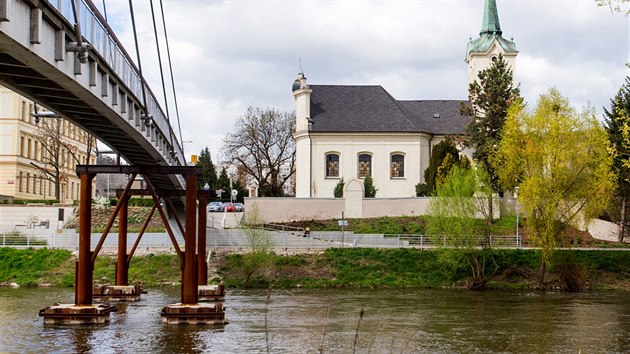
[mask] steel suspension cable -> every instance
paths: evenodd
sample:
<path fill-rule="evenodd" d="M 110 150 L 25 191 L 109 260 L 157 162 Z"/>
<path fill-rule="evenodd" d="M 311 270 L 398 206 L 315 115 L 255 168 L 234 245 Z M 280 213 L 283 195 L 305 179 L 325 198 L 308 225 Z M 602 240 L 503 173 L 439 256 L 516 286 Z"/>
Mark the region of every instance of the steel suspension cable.
<path fill-rule="evenodd" d="M 103 7 L 104 13 L 105 21 L 108 22 L 107 13 L 105 0 L 102 0 Z"/>
<path fill-rule="evenodd" d="M 146 96 L 146 83 L 142 72 L 142 68 L 139 49 L 139 45 L 138 40 L 134 14 L 132 0 L 129 0 L 129 5 L 132 23 L 135 45 L 138 63 L 139 73 L 141 81 L 142 88 L 143 102 L 144 107 L 145 115 L 148 115 L 148 110 Z"/>
<path fill-rule="evenodd" d="M 160 5 L 165 38 L 167 51 L 167 54 L 169 65 L 172 87 L 174 97 L 174 101 L 177 119 L 179 133 L 182 151 L 184 154 L 183 139 L 181 129 L 180 121 L 180 117 L 178 107 L 177 95 L 176 93 L 174 80 L 170 50 L 165 20 L 164 13 L 163 4 L 162 0 L 160 0 Z"/>
<path fill-rule="evenodd" d="M 167 92 L 166 92 L 164 76 L 161 58 L 160 46 L 158 38 L 157 28 L 156 24 L 155 15 L 153 4 L 153 0 L 150 0 L 150 6 L 152 17 L 154 33 L 156 44 L 160 73 L 165 105 L 167 122 L 169 122 L 169 130 L 170 144 L 173 149 L 173 137 L 172 128 L 170 125 L 170 116 L 168 103 Z"/>

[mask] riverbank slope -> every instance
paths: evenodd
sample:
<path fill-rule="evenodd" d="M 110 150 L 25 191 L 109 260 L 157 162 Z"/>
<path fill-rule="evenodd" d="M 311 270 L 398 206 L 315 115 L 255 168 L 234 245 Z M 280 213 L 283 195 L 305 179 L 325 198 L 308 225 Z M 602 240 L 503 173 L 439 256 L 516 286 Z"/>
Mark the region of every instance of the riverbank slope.
<path fill-rule="evenodd" d="M 257 258 L 244 254 L 214 254 L 210 265 L 216 272 L 216 277 L 210 281 L 223 281 L 228 288 L 256 288 L 263 287 L 286 288 L 337 288 L 425 288 L 464 287 L 469 277 L 469 269 L 464 260 L 453 261 L 447 251 L 439 250 L 394 249 L 384 250 L 364 248 L 330 249 L 323 253 L 286 256 L 271 255 Z M 4 285 L 69 287 L 74 286 L 74 272 L 76 259 L 70 252 L 61 250 L 0 248 L 0 284 Z M 548 277 L 550 288 L 559 289 L 563 287 L 562 273 L 578 274 L 586 289 L 617 289 L 630 290 L 630 252 L 621 250 L 558 251 Z M 496 258 L 499 269 L 498 274 L 489 282 L 489 288 L 535 288 L 540 255 L 537 250 L 502 250 L 496 250 Z M 133 257 L 129 272 L 130 282 L 142 282 L 147 287 L 173 286 L 179 284 L 180 278 L 179 262 L 176 255 L 149 255 Z M 94 274 L 95 284 L 111 284 L 114 280 L 116 258 L 104 256 L 97 258 Z"/>

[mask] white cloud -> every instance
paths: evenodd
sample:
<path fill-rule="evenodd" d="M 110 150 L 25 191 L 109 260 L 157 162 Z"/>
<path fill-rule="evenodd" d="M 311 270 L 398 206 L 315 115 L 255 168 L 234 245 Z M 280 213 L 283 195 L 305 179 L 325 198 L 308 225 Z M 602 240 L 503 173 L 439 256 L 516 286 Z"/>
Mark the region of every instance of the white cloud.
<path fill-rule="evenodd" d="M 164 1 L 184 139 L 194 141 L 186 146 L 187 152 L 198 152 L 207 145 L 215 159 L 222 143 L 222 138 L 248 106 L 275 107 L 285 110 L 294 110 L 290 87 L 299 69 L 299 57 L 311 84 L 380 84 L 398 99 L 465 99 L 467 95 L 466 66 L 463 61 L 468 38 L 477 37 L 482 22 L 483 0 L 351 1 Z M 526 99 L 530 102 L 554 85 L 579 108 L 590 101 L 600 112 L 618 89 L 628 71 L 623 64 L 629 60 L 628 18 L 596 6 L 594 1 L 522 0 L 518 1 L 497 1 L 505 38 L 514 37 L 520 53 L 517 59 L 516 78 Z M 144 72 L 156 96 L 163 99 L 148 1 L 134 1 L 139 31 Z M 106 0 L 111 25 L 135 59 L 135 52 L 127 2 Z M 170 115 L 174 118 L 174 105 L 169 98 Z M 166 69 L 165 46 L 161 48 Z"/>

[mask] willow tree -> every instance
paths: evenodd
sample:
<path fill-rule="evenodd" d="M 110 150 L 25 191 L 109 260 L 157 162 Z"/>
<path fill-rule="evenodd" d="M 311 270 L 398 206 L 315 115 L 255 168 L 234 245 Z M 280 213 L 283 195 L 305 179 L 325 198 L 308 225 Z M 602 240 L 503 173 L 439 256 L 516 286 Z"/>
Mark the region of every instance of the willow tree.
<path fill-rule="evenodd" d="M 545 94 L 541 95 L 534 110 L 530 110 L 522 103 L 515 104 L 510 108 L 500 143 L 491 160 L 502 186 L 509 191 L 520 185 L 519 199 L 524 208 L 529 240 L 542 249 L 539 276 L 540 285 L 544 284 L 545 273 L 562 231 L 569 225 L 576 225 L 598 215 L 606 206 L 615 184 L 615 176 L 611 168 L 612 160 L 607 150 L 609 144 L 606 133 L 596 118 L 592 108 L 578 113 L 557 89 L 551 89 Z"/>
<path fill-rule="evenodd" d="M 449 172 L 442 183 L 438 184 L 436 188 L 436 197 L 431 200 L 428 209 L 429 218 L 427 225 L 427 233 L 440 244 L 445 243 L 450 249 L 443 253 L 449 259 L 454 259 L 453 264 L 459 264 L 461 259 L 468 265 L 472 276 L 467 286 L 471 289 L 483 289 L 498 270 L 498 266 L 494 256 L 490 239 L 490 227 L 487 222 L 478 222 L 482 218 L 487 221 L 490 212 L 486 197 L 492 191 L 489 177 L 482 165 L 478 170 L 455 165 Z"/>

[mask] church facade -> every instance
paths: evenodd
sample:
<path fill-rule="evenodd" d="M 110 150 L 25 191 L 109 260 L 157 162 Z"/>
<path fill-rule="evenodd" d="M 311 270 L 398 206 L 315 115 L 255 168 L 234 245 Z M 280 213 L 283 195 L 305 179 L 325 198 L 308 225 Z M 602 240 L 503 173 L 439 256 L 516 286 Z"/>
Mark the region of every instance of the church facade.
<path fill-rule="evenodd" d="M 415 196 L 415 185 L 424 182 L 424 171 L 428 167 L 432 147 L 450 136 L 464 137 L 471 117 L 462 116 L 459 111 L 461 103 L 470 104 L 464 100 L 396 100 L 382 86 L 338 85 L 309 85 L 301 72 L 294 82 L 292 89 L 296 104 L 296 122 L 294 136 L 296 143 L 296 198 L 332 198 L 335 187 L 343 177 L 346 191 L 361 189 L 366 175 L 371 176 L 378 191 L 376 198 L 399 198 Z M 512 68 L 518 52 L 513 41 L 503 39 L 495 0 L 485 0 L 481 35 L 468 43 L 465 61 L 468 66 L 468 83 L 475 81 L 479 72 L 490 66 L 493 61 L 501 54 Z M 461 150 L 470 157 L 471 151 Z"/>

